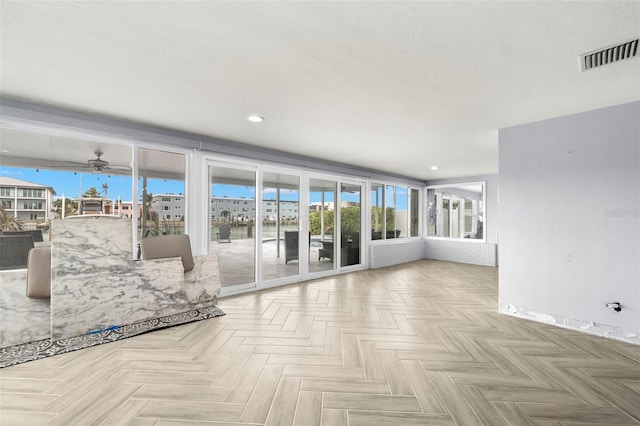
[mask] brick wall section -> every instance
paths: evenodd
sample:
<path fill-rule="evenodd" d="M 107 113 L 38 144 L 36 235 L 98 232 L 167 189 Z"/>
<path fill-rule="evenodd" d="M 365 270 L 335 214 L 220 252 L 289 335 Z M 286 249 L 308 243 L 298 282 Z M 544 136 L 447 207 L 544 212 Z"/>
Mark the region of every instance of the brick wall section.
<path fill-rule="evenodd" d="M 372 244 L 370 248 L 370 268 L 379 268 L 417 260 L 424 258 L 424 240 L 420 239 L 417 239 L 408 241 L 406 240 L 401 243 Z"/>
<path fill-rule="evenodd" d="M 487 243 L 477 243 L 461 241 L 455 241 L 428 239 L 425 242 L 425 253 L 424 257 L 430 259 L 443 260 L 464 263 L 488 266 L 498 266 L 497 249 L 497 244 Z"/>

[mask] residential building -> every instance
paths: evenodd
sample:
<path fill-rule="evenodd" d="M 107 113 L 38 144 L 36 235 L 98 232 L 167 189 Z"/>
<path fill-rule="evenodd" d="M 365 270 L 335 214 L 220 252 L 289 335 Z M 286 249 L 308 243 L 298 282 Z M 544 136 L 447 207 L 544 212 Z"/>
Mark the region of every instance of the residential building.
<path fill-rule="evenodd" d="M 132 218 L 133 216 L 133 203 L 130 201 L 118 201 L 118 202 L 115 209 L 115 214 L 125 218 Z M 140 207 L 139 205 L 139 209 L 140 211 Z"/>
<path fill-rule="evenodd" d="M 216 222 L 243 223 L 256 220 L 255 205 L 255 200 L 244 197 L 211 197 L 211 218 L 212 222 Z M 279 205 L 280 209 L 279 216 L 281 220 L 294 221 L 298 219 L 298 202 L 281 200 Z M 266 199 L 261 204 L 261 217 L 264 222 L 273 222 L 277 220 L 278 213 L 277 202 L 275 199 Z"/>
<path fill-rule="evenodd" d="M 54 189 L 50 187 L 36 183 L 29 182 L 6 176 L 0 176 L 0 204 L 8 214 L 12 214 L 16 219 L 24 221 L 49 220 L 52 216 L 52 205 L 53 197 L 56 193 Z"/>
<path fill-rule="evenodd" d="M 211 197 L 210 210 L 211 208 L 211 221 L 216 222 L 243 223 L 256 220 L 255 207 L 255 200 L 244 197 Z M 184 221 L 185 196 L 181 194 L 153 194 L 151 206 L 151 210 L 157 214 L 160 220 L 169 221 Z M 296 202 L 282 200 L 280 203 L 280 216 L 281 220 L 294 221 L 298 219 L 298 203 Z M 276 221 L 277 203 L 275 199 L 273 200 L 265 200 L 262 204 L 262 217 L 264 221 Z"/>
<path fill-rule="evenodd" d="M 181 194 L 152 194 L 151 211 L 155 213 L 160 221 L 184 221 L 184 196 Z"/>

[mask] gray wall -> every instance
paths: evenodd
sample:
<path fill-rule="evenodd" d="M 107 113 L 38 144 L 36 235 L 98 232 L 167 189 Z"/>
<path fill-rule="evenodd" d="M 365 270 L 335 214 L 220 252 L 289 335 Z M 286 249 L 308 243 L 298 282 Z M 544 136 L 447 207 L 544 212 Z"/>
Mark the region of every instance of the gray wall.
<path fill-rule="evenodd" d="M 640 184 L 640 101 L 501 130 L 499 134 L 500 222 L 500 281 L 499 300 L 501 312 L 530 318 L 640 344 Z M 612 300 L 623 303 L 623 310 L 618 313 L 604 305 Z"/>
<path fill-rule="evenodd" d="M 434 239 L 426 238 L 425 243 L 425 258 L 490 266 L 498 266 L 497 250 L 498 238 L 498 175 L 481 175 L 459 178 L 434 180 L 428 181 L 426 185 L 444 185 L 470 182 L 485 181 L 486 198 L 484 231 L 486 238 L 486 243 L 456 239 Z"/>

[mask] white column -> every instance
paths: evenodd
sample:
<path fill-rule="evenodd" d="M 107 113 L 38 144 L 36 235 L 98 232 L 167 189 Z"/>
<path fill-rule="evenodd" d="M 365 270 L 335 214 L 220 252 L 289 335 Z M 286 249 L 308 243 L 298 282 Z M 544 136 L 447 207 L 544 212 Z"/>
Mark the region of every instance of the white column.
<path fill-rule="evenodd" d="M 18 194 L 18 186 L 14 187 L 14 217 L 17 218 L 18 216 Z"/>

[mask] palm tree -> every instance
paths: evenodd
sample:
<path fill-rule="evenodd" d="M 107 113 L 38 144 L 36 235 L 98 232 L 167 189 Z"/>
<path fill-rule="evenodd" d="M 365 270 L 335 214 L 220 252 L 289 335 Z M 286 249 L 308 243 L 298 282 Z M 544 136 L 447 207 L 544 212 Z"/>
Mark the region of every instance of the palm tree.
<path fill-rule="evenodd" d="M 84 198 L 96 198 L 100 196 L 98 190 L 97 191 L 96 187 L 90 187 L 83 195 Z"/>
<path fill-rule="evenodd" d="M 66 199 L 65 208 L 65 217 L 68 216 L 76 215 L 78 211 L 78 207 L 77 203 L 70 199 Z M 54 210 L 57 218 L 62 218 L 62 199 L 58 198 L 53 204 Z"/>
<path fill-rule="evenodd" d="M 103 183 L 105 184 L 102 184 L 102 193 L 106 196 L 107 196 L 109 187 L 107 183 Z"/>
<path fill-rule="evenodd" d="M 3 231 L 12 231 L 23 230 L 24 226 L 23 226 L 22 222 L 18 221 L 15 216 L 5 212 L 5 208 L 2 206 L 0 206 L 0 229 Z"/>
<path fill-rule="evenodd" d="M 144 205 L 144 210 L 146 213 L 146 218 L 150 220 L 153 220 L 153 214 L 152 210 L 153 194 L 151 193 L 146 193 L 143 201 Z"/>

